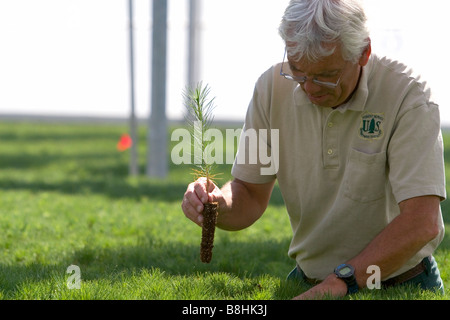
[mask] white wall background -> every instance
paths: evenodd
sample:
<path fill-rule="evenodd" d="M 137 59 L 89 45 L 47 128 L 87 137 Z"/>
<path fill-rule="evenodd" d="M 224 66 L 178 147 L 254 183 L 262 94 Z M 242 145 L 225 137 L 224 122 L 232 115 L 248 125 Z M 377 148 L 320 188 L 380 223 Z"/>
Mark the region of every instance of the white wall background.
<path fill-rule="evenodd" d="M 130 108 L 130 94 L 128 60 L 128 0 L 0 0 L 0 114 L 25 114 L 126 117 Z M 243 120 L 252 93 L 254 84 L 261 73 L 282 58 L 284 47 L 276 29 L 289 0 L 202 0 L 202 26 L 201 79 L 209 84 L 217 100 L 216 119 Z M 373 52 L 403 61 L 429 82 L 434 94 L 434 100 L 440 104 L 443 125 L 450 125 L 450 114 L 447 76 L 450 70 L 447 57 L 446 32 L 450 29 L 444 0 L 364 0 L 372 34 Z M 188 0 L 169 0 L 169 23 L 167 116 L 173 119 L 181 118 L 183 113 L 181 93 L 186 83 Z M 135 20 L 136 109 L 139 117 L 148 117 L 150 108 L 151 0 L 135 0 Z"/>

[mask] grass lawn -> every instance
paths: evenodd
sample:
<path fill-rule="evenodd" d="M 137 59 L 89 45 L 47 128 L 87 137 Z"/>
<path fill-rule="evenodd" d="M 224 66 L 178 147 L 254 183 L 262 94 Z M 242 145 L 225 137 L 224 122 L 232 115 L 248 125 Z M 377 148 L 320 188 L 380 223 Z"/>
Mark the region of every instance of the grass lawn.
<path fill-rule="evenodd" d="M 146 128 L 142 127 L 139 133 L 140 177 L 128 177 L 128 152 L 119 153 L 115 146 L 121 134 L 127 131 L 127 126 L 108 124 L 68 124 L 0 122 L 0 299 L 55 299 L 59 300 L 86 299 L 142 299 L 201 300 L 205 299 L 274 300 L 291 299 L 307 288 L 284 280 L 295 264 L 287 255 L 292 232 L 284 205 L 278 189 L 274 191 L 269 207 L 263 217 L 249 229 L 238 232 L 228 232 L 217 230 L 212 262 L 208 264 L 201 263 L 199 257 L 201 229 L 185 218 L 180 207 L 182 197 L 192 178 L 189 167 L 171 165 L 169 177 L 164 180 L 151 179 L 144 176 L 146 151 L 145 140 Z M 448 234 L 435 255 L 446 285 L 446 294 L 441 296 L 408 288 L 385 290 L 364 290 L 350 299 L 450 299 L 450 240 Z M 72 274 L 66 272 L 70 264 L 80 267 L 81 289 L 70 289 Z M 223 165 L 217 169 L 223 172 L 220 184 L 231 178 L 229 165 Z M 446 200 L 442 205 L 445 222 L 450 221 L 450 207 Z M 445 135 L 446 141 L 450 144 L 450 135 Z M 450 159 L 449 149 L 445 155 Z"/>

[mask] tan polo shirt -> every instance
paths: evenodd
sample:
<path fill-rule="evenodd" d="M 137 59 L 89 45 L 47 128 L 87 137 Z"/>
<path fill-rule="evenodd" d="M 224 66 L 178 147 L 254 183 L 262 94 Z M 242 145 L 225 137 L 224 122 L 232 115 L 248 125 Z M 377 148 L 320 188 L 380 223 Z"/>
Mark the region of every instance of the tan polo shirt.
<path fill-rule="evenodd" d="M 312 104 L 298 84 L 280 76 L 280 64 L 274 66 L 264 73 L 257 82 L 247 114 L 243 131 L 253 129 L 257 132 L 279 130 L 279 166 L 273 175 L 261 174 L 261 167 L 267 167 L 267 160 L 264 164 L 239 163 L 235 160 L 232 170 L 233 176 L 246 182 L 259 184 L 277 180 L 289 214 L 293 235 L 289 253 L 309 278 L 323 279 L 333 271 L 335 267 L 359 254 L 376 235 L 400 213 L 398 203 L 409 198 L 426 195 L 446 197 L 442 139 L 438 106 L 429 100 L 430 94 L 423 83 L 412 77 L 401 64 L 372 55 L 368 64 L 364 67 L 358 88 L 349 102 L 335 109 L 319 107 Z M 440 235 L 428 244 L 391 277 L 407 271 L 433 252 L 442 240 L 444 233 L 444 227 L 442 219 Z M 244 155 L 249 144 L 241 142 L 236 159 Z M 270 137 L 259 141 L 267 141 L 268 153 L 277 148 L 269 148 L 278 141 Z"/>

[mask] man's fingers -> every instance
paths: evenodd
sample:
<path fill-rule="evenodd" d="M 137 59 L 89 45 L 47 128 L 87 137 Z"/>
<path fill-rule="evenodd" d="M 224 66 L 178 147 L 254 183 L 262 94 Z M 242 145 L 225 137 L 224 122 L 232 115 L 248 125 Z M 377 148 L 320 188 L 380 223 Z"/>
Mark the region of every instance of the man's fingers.
<path fill-rule="evenodd" d="M 192 221 L 200 226 L 202 225 L 203 221 L 202 210 L 203 212 L 203 203 L 202 205 L 200 201 L 193 201 L 197 203 L 196 204 L 192 204 L 189 199 L 191 198 L 192 200 L 192 196 L 190 197 L 187 192 L 182 202 L 181 206 L 184 213 L 186 217 Z"/>
<path fill-rule="evenodd" d="M 209 186 L 210 192 L 207 192 L 207 182 L 206 178 L 200 178 L 194 182 L 189 185 L 183 199 L 181 206 L 185 216 L 200 226 L 202 226 L 203 220 L 203 214 L 204 204 L 209 202 L 213 197 L 212 193 L 218 188 L 211 182 Z"/>
<path fill-rule="evenodd" d="M 195 182 L 190 184 L 184 196 L 181 207 L 186 217 L 193 221 L 195 223 L 201 226 L 203 222 L 203 218 L 202 214 L 204 206 L 204 203 L 208 203 L 208 193 L 207 195 L 206 190 L 205 183 L 207 182 L 200 179 Z"/>
<path fill-rule="evenodd" d="M 198 198 L 201 202 L 203 204 L 208 202 L 208 194 L 206 191 L 206 186 L 202 183 L 194 183 L 194 190 Z"/>

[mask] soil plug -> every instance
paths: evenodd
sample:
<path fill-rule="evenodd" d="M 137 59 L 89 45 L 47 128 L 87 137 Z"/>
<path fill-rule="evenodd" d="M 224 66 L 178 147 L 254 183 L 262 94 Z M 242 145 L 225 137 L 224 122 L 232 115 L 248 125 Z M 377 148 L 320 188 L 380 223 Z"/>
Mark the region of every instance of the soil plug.
<path fill-rule="evenodd" d="M 204 219 L 202 229 L 202 236 L 200 256 L 203 263 L 209 263 L 212 258 L 212 250 L 214 246 L 214 239 L 216 223 L 218 205 L 217 201 L 212 203 L 205 204 L 203 214 Z"/>

